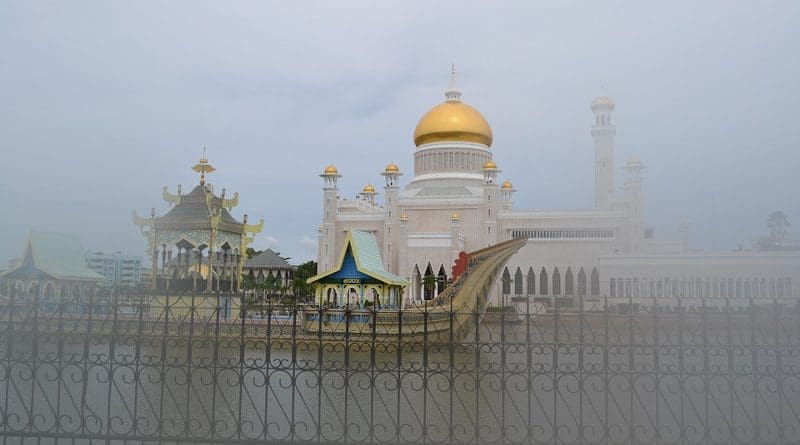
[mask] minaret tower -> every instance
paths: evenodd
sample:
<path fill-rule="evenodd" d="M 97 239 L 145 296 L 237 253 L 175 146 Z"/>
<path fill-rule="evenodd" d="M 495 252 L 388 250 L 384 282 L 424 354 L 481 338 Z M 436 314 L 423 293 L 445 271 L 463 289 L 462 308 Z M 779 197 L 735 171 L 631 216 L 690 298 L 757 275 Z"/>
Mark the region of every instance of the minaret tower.
<path fill-rule="evenodd" d="M 399 263 L 400 232 L 399 228 L 400 222 L 400 214 L 397 203 L 398 194 L 399 188 L 398 184 L 399 178 L 402 174 L 395 163 L 389 163 L 381 174 L 385 179 L 385 199 L 384 206 L 386 214 L 384 221 L 383 254 L 384 263 L 388 271 L 397 274 L 402 272 L 398 269 Z"/>
<path fill-rule="evenodd" d="M 319 229 L 320 231 L 318 255 L 318 272 L 322 272 L 330 269 L 333 265 L 336 253 L 335 225 L 338 206 L 338 180 L 341 176 L 333 165 L 328 165 L 320 176 L 324 180 L 323 193 L 323 222 Z"/>
<path fill-rule="evenodd" d="M 594 140 L 595 156 L 595 173 L 596 209 L 609 209 L 614 195 L 615 184 L 614 175 L 614 164 L 613 141 L 616 132 L 615 127 L 612 123 L 611 114 L 614 110 L 615 104 L 611 98 L 604 96 L 593 99 L 591 109 L 595 116 L 595 120 L 591 130 L 591 134 Z"/>
<path fill-rule="evenodd" d="M 625 201 L 627 202 L 628 216 L 628 249 L 632 252 L 638 252 L 640 249 L 640 242 L 644 236 L 642 201 L 642 184 L 644 180 L 642 172 L 646 167 L 637 156 L 631 156 L 623 168 L 627 172 L 628 176 L 624 185 Z"/>
<path fill-rule="evenodd" d="M 489 246 L 498 243 L 497 222 L 497 216 L 502 204 L 499 187 L 496 183 L 497 179 L 497 174 L 501 172 L 496 163 L 489 159 L 483 164 L 482 171 L 484 177 L 483 186 L 483 207 L 482 211 L 486 217 L 482 219 L 482 233 L 479 238 L 482 239 L 481 246 Z"/>

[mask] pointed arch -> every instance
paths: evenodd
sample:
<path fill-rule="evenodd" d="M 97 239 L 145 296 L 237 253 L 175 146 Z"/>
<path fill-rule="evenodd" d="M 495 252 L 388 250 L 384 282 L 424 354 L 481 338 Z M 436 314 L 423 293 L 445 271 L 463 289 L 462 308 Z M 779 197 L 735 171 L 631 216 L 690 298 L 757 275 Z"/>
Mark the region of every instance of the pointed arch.
<path fill-rule="evenodd" d="M 597 267 L 593 267 L 590 278 L 590 292 L 591 296 L 600 296 L 600 283 L 599 274 L 596 268 Z"/>
<path fill-rule="evenodd" d="M 526 293 L 529 295 L 534 295 L 536 287 L 536 275 L 532 267 L 530 267 L 527 276 L 527 284 Z"/>
<path fill-rule="evenodd" d="M 609 281 L 609 296 L 612 297 L 616 297 L 616 279 L 612 277 Z"/>
<path fill-rule="evenodd" d="M 502 294 L 507 295 L 511 293 L 511 279 L 509 271 L 507 267 L 505 267 L 502 276 Z"/>
<path fill-rule="evenodd" d="M 521 270 L 520 267 L 517 267 L 514 278 L 514 293 L 517 295 L 522 295 L 523 293 L 523 275 Z"/>
<path fill-rule="evenodd" d="M 428 300 L 434 298 L 435 294 L 435 282 L 436 276 L 435 276 L 430 262 L 428 262 L 425 270 L 425 274 L 423 278 L 423 299 Z M 431 280 L 433 280 L 433 286 L 430 286 Z"/>
<path fill-rule="evenodd" d="M 564 288 L 564 294 L 569 296 L 570 295 L 574 295 L 574 281 L 573 274 L 571 268 L 569 265 L 565 273 Z"/>
<path fill-rule="evenodd" d="M 557 266 L 554 269 L 552 276 L 552 291 L 553 295 L 561 295 L 561 276 Z"/>
<path fill-rule="evenodd" d="M 578 275 L 578 291 L 577 289 L 578 295 L 582 296 L 586 295 L 587 286 L 585 285 L 587 284 L 586 279 L 586 275 L 584 270 L 582 266 L 579 270 Z"/>
<path fill-rule="evenodd" d="M 547 295 L 549 294 L 548 285 L 548 275 L 544 266 L 541 269 L 539 278 L 540 288 L 540 294 L 543 295 Z"/>
<path fill-rule="evenodd" d="M 440 266 L 437 276 L 437 295 L 443 292 L 447 285 L 448 278 L 443 265 Z"/>

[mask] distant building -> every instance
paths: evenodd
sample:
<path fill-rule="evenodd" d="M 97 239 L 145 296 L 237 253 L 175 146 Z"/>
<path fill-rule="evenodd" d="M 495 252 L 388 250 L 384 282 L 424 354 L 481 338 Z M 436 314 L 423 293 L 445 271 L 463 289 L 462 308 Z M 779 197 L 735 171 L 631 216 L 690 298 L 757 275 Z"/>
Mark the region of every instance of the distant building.
<path fill-rule="evenodd" d="M 107 287 L 121 286 L 124 287 L 131 287 L 139 285 L 142 281 L 142 260 L 140 256 L 135 256 L 123 255 L 120 251 L 113 254 L 107 254 L 100 252 L 87 251 L 85 257 L 87 266 L 92 270 L 103 276 L 104 280 L 101 285 Z"/>
<path fill-rule="evenodd" d="M 84 258 L 84 251 L 79 240 L 75 236 L 59 233 L 32 231 L 25 245 L 22 257 L 11 269 L 0 274 L 0 292 L 8 296 L 13 295 L 27 299 L 39 299 L 45 310 L 55 310 L 55 305 L 59 300 L 68 303 L 66 310 L 71 311 L 75 310 L 80 311 L 85 301 L 93 295 L 95 286 L 103 281 L 103 277 L 87 267 Z"/>
<path fill-rule="evenodd" d="M 245 261 L 243 268 L 243 276 L 250 276 L 257 283 L 263 283 L 268 276 L 272 276 L 277 277 L 281 286 L 286 288 L 290 287 L 296 270 L 296 267 L 289 264 L 287 260 L 281 257 L 275 252 L 270 249 L 266 250 Z"/>

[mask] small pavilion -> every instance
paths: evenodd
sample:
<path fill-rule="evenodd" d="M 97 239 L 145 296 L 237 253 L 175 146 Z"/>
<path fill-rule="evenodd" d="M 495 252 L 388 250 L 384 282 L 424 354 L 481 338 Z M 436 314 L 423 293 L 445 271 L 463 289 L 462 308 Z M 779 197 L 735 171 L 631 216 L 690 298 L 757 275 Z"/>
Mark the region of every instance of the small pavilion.
<path fill-rule="evenodd" d="M 68 311 L 79 311 L 94 294 L 96 286 L 104 280 L 102 276 L 88 268 L 85 259 L 85 252 L 77 236 L 60 233 L 40 231 L 31 231 L 26 242 L 23 254 L 19 261 L 9 270 L 0 274 L 0 294 L 13 295 L 29 301 L 39 299 L 44 310 L 55 310 L 58 302 L 70 303 L 64 307 Z"/>
<path fill-rule="evenodd" d="M 387 271 L 384 266 L 375 234 L 358 230 L 351 230 L 347 234 L 336 265 L 331 269 L 308 279 L 308 284 L 316 284 L 315 300 L 318 305 L 334 308 L 350 307 L 363 309 L 367 307 L 386 308 L 399 308 L 405 286 L 409 285 L 408 281 Z"/>

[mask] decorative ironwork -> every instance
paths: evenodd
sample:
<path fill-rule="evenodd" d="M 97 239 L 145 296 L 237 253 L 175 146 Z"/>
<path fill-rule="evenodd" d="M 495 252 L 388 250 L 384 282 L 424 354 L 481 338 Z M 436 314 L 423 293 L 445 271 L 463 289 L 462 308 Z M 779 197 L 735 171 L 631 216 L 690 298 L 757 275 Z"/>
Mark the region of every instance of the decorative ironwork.
<path fill-rule="evenodd" d="M 442 323 L 418 312 L 406 322 L 403 310 L 392 313 L 368 310 L 278 307 L 243 295 L 139 296 L 36 298 L 13 296 L 0 303 L 0 434 L 7 438 L 45 438 L 90 441 L 238 443 L 284 442 L 460 443 L 800 443 L 800 319 L 797 306 L 773 300 L 766 304 L 726 300 L 721 311 L 702 304 L 693 312 L 680 305 L 675 312 L 629 312 L 560 310 L 533 315 L 523 311 L 534 302 L 517 302 L 518 312 L 501 311 L 467 314 L 469 331 L 459 342 L 425 336 L 429 323 Z M 304 322 L 339 322 L 340 330 L 304 330 Z M 383 322 L 397 324 L 393 338 L 380 334 Z M 449 313 L 450 333 L 458 333 L 460 314 Z"/>

